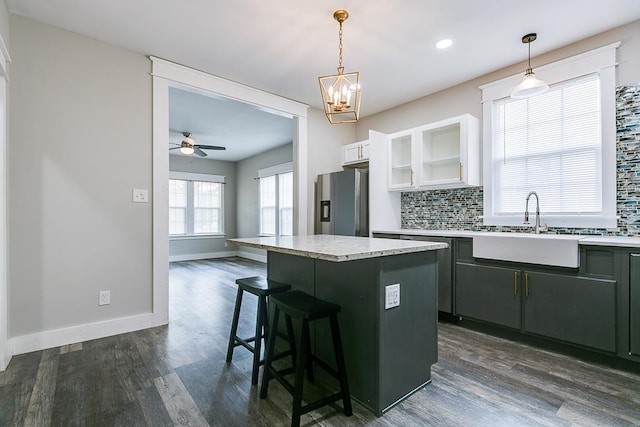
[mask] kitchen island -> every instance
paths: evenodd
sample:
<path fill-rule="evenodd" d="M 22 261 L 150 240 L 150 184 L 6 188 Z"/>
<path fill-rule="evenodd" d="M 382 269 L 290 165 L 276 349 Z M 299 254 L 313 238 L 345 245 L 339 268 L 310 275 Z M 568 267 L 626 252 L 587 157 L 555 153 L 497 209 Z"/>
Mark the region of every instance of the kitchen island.
<path fill-rule="evenodd" d="M 290 284 L 294 290 L 302 290 L 321 299 L 338 304 L 342 307 L 339 319 L 351 392 L 352 397 L 379 416 L 385 411 L 431 381 L 431 365 L 437 361 L 437 261 L 436 250 L 446 248 L 446 244 L 438 243 L 327 235 L 270 237 L 230 239 L 231 243 L 267 250 L 267 274 L 270 279 Z M 329 327 L 322 322 L 314 322 L 313 338 L 314 350 L 323 360 L 333 364 Z M 387 294 L 399 284 L 399 298 Z M 389 307 L 396 300 L 397 306 Z"/>

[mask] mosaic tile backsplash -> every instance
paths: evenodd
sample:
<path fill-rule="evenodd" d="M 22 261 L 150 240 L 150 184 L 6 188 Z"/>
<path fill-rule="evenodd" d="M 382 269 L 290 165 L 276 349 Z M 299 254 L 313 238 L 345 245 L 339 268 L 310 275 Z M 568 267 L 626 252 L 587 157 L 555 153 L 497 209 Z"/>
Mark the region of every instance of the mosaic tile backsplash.
<path fill-rule="evenodd" d="M 548 232 L 562 234 L 578 234 L 640 237 L 640 83 L 634 85 L 620 86 L 616 89 L 616 107 L 617 135 L 616 139 L 617 173 L 617 200 L 618 230 L 561 228 L 550 228 Z M 525 227 L 506 227 L 484 226 L 481 217 L 483 213 L 483 192 L 482 187 L 401 193 L 401 227 L 409 229 L 493 231 L 524 231 Z"/>

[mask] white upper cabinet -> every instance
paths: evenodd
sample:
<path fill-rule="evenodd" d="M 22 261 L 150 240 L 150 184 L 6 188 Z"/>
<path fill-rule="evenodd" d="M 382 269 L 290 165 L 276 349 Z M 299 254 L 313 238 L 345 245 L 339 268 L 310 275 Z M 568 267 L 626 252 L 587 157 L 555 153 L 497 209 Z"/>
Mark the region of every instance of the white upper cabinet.
<path fill-rule="evenodd" d="M 405 191 L 472 186 L 480 185 L 479 132 L 479 120 L 473 116 L 467 114 L 396 133 L 389 135 L 389 161 L 388 184 L 389 190 Z"/>
<path fill-rule="evenodd" d="M 351 144 L 346 145 L 342 147 L 342 166 L 358 165 L 369 161 L 369 140 L 358 142 Z"/>

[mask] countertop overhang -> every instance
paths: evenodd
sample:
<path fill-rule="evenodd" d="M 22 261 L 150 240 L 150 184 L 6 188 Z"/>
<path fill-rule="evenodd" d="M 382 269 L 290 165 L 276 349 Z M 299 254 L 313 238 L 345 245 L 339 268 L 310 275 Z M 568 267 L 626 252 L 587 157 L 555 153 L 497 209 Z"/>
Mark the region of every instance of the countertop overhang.
<path fill-rule="evenodd" d="M 229 243 L 277 252 L 317 259 L 337 262 L 421 252 L 448 248 L 447 243 L 426 242 L 377 238 L 329 235 L 309 235 L 307 236 L 288 236 L 227 239 Z"/>

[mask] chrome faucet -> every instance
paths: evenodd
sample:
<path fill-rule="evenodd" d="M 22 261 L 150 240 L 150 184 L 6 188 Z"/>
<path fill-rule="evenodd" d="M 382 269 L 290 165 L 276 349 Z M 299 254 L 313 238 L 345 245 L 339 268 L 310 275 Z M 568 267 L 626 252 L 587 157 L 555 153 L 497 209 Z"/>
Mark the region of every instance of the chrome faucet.
<path fill-rule="evenodd" d="M 540 222 L 540 218 L 539 199 L 538 194 L 534 191 L 530 191 L 526 198 L 525 214 L 524 225 L 530 225 L 529 220 L 529 212 L 528 210 L 529 200 L 532 195 L 535 195 L 536 199 L 536 221 L 534 230 L 535 234 L 540 234 L 540 232 L 545 230 L 547 226 L 541 226 Z"/>

